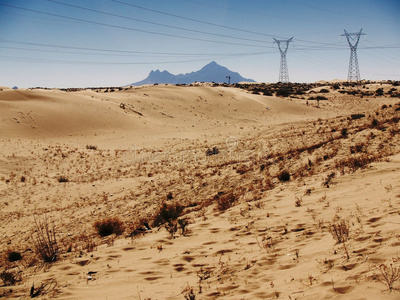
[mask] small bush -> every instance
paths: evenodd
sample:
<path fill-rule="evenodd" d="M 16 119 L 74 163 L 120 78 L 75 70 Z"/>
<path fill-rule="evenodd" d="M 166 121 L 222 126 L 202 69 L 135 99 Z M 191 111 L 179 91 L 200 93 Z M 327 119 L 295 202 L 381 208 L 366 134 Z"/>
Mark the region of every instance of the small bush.
<path fill-rule="evenodd" d="M 0 278 L 3 282 L 5 286 L 9 286 L 14 285 L 18 282 L 22 280 L 22 278 L 20 274 L 17 271 L 13 270 L 4 270 L 4 271 L 0 273 Z"/>
<path fill-rule="evenodd" d="M 347 91 L 345 92 L 349 95 L 353 95 L 354 96 L 358 94 L 360 92 L 358 91 Z"/>
<path fill-rule="evenodd" d="M 187 236 L 185 235 L 187 234 L 189 230 L 188 231 L 188 226 L 190 223 L 189 219 L 185 218 L 181 218 L 183 219 L 178 219 L 178 223 L 181 231 L 181 235 L 183 236 Z"/>
<path fill-rule="evenodd" d="M 352 114 L 351 117 L 353 120 L 360 119 L 365 117 L 365 114 Z"/>
<path fill-rule="evenodd" d="M 68 178 L 64 176 L 59 176 L 58 178 L 58 182 L 63 183 L 69 182 Z"/>
<path fill-rule="evenodd" d="M 264 96 L 273 96 L 272 92 L 269 90 L 264 90 L 263 93 Z"/>
<path fill-rule="evenodd" d="M 98 146 L 91 145 L 86 145 L 86 149 L 95 150 L 99 149 L 96 147 Z"/>
<path fill-rule="evenodd" d="M 222 212 L 230 208 L 238 199 L 234 192 L 232 191 L 231 191 L 227 193 L 218 193 L 218 194 L 215 198 L 217 201 L 217 209 Z"/>
<path fill-rule="evenodd" d="M 103 237 L 108 236 L 112 234 L 121 235 L 124 231 L 124 225 L 122 221 L 117 217 L 111 217 L 113 218 L 108 218 L 94 222 L 94 226 L 100 236 Z"/>
<path fill-rule="evenodd" d="M 318 92 L 321 93 L 328 93 L 331 92 L 327 89 L 322 89 Z"/>
<path fill-rule="evenodd" d="M 163 203 L 160 208 L 158 212 L 155 216 L 153 222 L 153 227 L 157 227 L 171 220 L 176 220 L 182 213 L 184 208 L 185 207 L 177 203 L 173 204 L 171 204 Z"/>
<path fill-rule="evenodd" d="M 170 235 L 170 237 L 172 240 L 175 236 L 175 232 L 176 233 L 178 229 L 178 225 L 176 220 L 170 220 L 164 225 L 167 231 Z"/>
<path fill-rule="evenodd" d="M 375 93 L 377 96 L 383 96 L 384 92 L 382 88 L 380 88 L 376 90 Z"/>
<path fill-rule="evenodd" d="M 379 121 L 377 119 L 373 119 L 371 123 L 371 127 L 377 127 L 379 125 Z"/>
<path fill-rule="evenodd" d="M 14 262 L 18 261 L 22 259 L 22 257 L 21 253 L 20 253 L 16 251 L 9 251 L 7 255 L 9 263 L 10 262 Z"/>
<path fill-rule="evenodd" d="M 251 168 L 245 165 L 241 165 L 236 168 L 236 172 L 241 175 L 242 175 L 249 171 Z"/>
<path fill-rule="evenodd" d="M 280 172 L 277 176 L 277 177 L 280 181 L 285 182 L 290 180 L 290 175 L 288 171 L 284 170 Z"/>
<path fill-rule="evenodd" d="M 276 91 L 276 96 L 287 97 L 289 97 L 290 93 L 287 89 L 280 89 Z"/>
<path fill-rule="evenodd" d="M 348 129 L 347 128 L 343 128 L 341 131 L 342 138 L 343 137 L 347 137 L 348 135 Z"/>
<path fill-rule="evenodd" d="M 213 149 L 208 149 L 206 152 L 206 156 L 216 155 L 219 154 L 219 149 L 217 147 L 213 147 Z"/>
<path fill-rule="evenodd" d="M 361 143 L 359 143 L 353 146 L 350 146 L 350 153 L 352 154 L 364 152 L 365 144 Z"/>
<path fill-rule="evenodd" d="M 319 100 L 317 101 L 323 100 L 327 100 L 329 99 L 323 96 L 319 96 L 319 95 L 315 97 L 312 96 L 307 99 L 310 100 Z"/>
<path fill-rule="evenodd" d="M 343 243 L 347 241 L 349 237 L 349 226 L 343 219 L 341 222 L 337 222 L 330 225 L 330 232 L 335 240 L 336 240 L 337 244 Z"/>

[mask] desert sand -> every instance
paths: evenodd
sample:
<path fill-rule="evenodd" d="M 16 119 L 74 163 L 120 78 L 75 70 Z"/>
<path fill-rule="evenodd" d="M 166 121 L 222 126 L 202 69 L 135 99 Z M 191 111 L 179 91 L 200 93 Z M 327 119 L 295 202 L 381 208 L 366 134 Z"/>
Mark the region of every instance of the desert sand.
<path fill-rule="evenodd" d="M 154 86 L 65 90 L 52 89 L 0 89 L 0 217 L 2 221 L 0 232 L 1 277 L 0 298 L 23 299 L 237 299 L 400 299 L 399 227 L 400 201 L 400 110 L 399 87 L 392 83 L 367 83 L 359 87 L 349 87 L 344 83 L 324 81 L 310 86 L 302 93 L 291 93 L 288 97 L 264 96 L 262 85 L 225 86 L 206 84 L 191 86 L 158 85 Z M 102 237 L 94 226 L 95 222 L 117 218 L 121 231 Z M 56 250 L 50 262 L 44 262 L 37 249 L 39 238 L 49 239 Z M 10 259 L 10 253 L 19 253 L 18 259 Z"/>

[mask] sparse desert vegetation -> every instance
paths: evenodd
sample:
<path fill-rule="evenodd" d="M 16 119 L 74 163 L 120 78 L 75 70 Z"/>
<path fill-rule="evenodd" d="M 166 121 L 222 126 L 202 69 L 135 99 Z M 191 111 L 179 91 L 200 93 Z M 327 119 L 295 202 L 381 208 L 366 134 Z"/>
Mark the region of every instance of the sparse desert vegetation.
<path fill-rule="evenodd" d="M 365 87 L 336 82 L 308 84 L 237 84 L 232 87 L 215 84 L 118 88 L 69 89 L 62 91 L 23 91 L 25 97 L 51 98 L 58 105 L 73 110 L 75 105 L 83 103 L 73 117 L 52 107 L 54 125 L 64 120 L 62 127 L 48 127 L 53 120 L 40 118 L 35 113 L 40 107 L 23 107 L 9 91 L 0 92 L 1 117 L 12 134 L 1 138 L 0 177 L 2 236 L 1 240 L 0 298 L 42 297 L 46 298 L 95 297 L 99 291 L 111 297 L 118 291 L 120 297 L 188 299 L 238 299 L 242 294 L 252 299 L 317 297 L 321 292 L 328 299 L 338 296 L 355 297 L 368 286 L 371 297 L 397 299 L 399 274 L 397 248 L 400 242 L 397 232 L 399 209 L 400 146 L 399 142 L 400 99 L 395 97 L 400 89 L 395 82 L 362 82 Z M 80 120 L 85 120 L 89 125 L 83 126 Z M 171 285 L 176 292 L 171 296 Z"/>

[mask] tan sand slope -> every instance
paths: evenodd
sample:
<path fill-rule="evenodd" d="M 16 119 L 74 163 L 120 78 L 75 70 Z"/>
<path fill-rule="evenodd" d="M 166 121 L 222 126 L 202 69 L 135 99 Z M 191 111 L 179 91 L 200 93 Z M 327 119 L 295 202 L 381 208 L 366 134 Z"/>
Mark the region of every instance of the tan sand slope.
<path fill-rule="evenodd" d="M 383 275 L 400 269 L 398 253 L 400 152 L 400 98 L 386 96 L 371 96 L 367 99 L 332 90 L 326 95 L 328 100 L 306 104 L 308 94 L 304 99 L 267 97 L 234 88 L 202 86 L 191 87 L 153 86 L 110 92 L 85 90 L 73 92 L 53 90 L 24 90 L 0 92 L 0 117 L 8 131 L 0 130 L 0 256 L 0 296 L 12 299 L 30 298 L 32 287 L 37 299 L 188 299 L 191 291 L 196 299 L 399 299 L 400 280 L 396 279 L 390 287 L 386 284 Z M 56 263 L 45 263 L 37 256 L 34 241 L 40 236 L 34 219 L 49 221 L 59 246 Z M 123 234 L 100 237 L 94 226 L 94 222 L 118 216 L 124 227 Z M 190 223 L 182 234 L 182 225 L 175 220 L 159 226 L 155 221 L 160 212 L 182 206 L 179 221 Z M 332 225 L 341 226 L 343 242 L 335 239 Z M 21 252 L 22 260 L 10 262 L 10 251 Z M 206 156 L 206 150 L 214 146 L 218 148 L 218 154 Z M 153 230 L 141 234 L 145 222 L 149 222 Z M 287 171 L 290 180 L 284 181 L 283 171 Z M 386 84 L 385 93 L 393 88 Z"/>
<path fill-rule="evenodd" d="M 118 140 L 122 138 L 137 139 L 141 140 L 141 136 L 150 135 L 162 137 L 182 137 L 189 133 L 193 137 L 198 137 L 213 133 L 227 132 L 240 134 L 242 129 L 244 133 L 254 130 L 255 125 L 260 126 L 299 120 L 304 120 L 317 117 L 318 110 L 286 100 L 249 94 L 243 91 L 235 89 L 204 87 L 190 87 L 160 86 L 135 89 L 120 92 L 98 93 L 92 91 L 66 92 L 55 90 L 11 90 L 0 92 L 0 117 L 3 121 L 1 131 L 2 137 L 45 138 L 60 138 L 73 137 L 80 141 L 86 138 L 90 141 L 94 135 L 102 135 L 104 139 Z M 125 109 L 120 108 L 122 102 Z"/>

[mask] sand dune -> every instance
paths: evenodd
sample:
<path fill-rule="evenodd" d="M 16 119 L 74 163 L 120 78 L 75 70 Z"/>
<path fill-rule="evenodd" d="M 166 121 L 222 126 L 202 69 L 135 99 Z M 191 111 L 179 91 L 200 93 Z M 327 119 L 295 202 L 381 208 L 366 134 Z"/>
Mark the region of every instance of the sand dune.
<path fill-rule="evenodd" d="M 384 96 L 372 94 L 366 97 L 338 92 L 325 83 L 302 96 L 280 97 L 258 95 L 246 90 L 220 86 L 149 86 L 105 92 L 105 89 L 71 91 L 51 90 L 0 90 L 0 165 L 1 271 L 2 284 L 14 278 L 14 284 L 0 286 L 0 295 L 12 299 L 30 298 L 32 285 L 39 299 L 388 299 L 399 299 L 400 282 L 396 279 L 389 288 L 383 276 L 392 270 L 400 272 L 398 253 L 399 204 L 400 190 L 399 97 L 390 97 L 391 85 L 367 85 L 364 91 L 384 88 Z M 34 242 L 39 237 L 34 215 L 38 221 L 46 220 L 53 226 L 59 249 L 56 263 L 43 263 L 36 253 Z M 94 222 L 118 216 L 124 227 L 123 234 L 101 237 L 95 229 Z M 180 207 L 179 218 L 156 223 L 160 211 Z M 8 255 L 13 251 L 21 253 L 23 259 L 11 263 Z M 323 94 L 327 100 L 317 102 L 309 97 Z M 340 227 L 342 240 L 337 240 L 334 230 Z M 207 157 L 206 151 L 214 147 L 219 151 Z M 152 229 L 144 232 L 144 222 L 148 222 Z M 282 171 L 287 171 L 291 179 L 285 181 Z M 330 89 L 329 93 L 318 93 L 323 88 Z M 181 222 L 188 223 L 185 231 Z"/>
<path fill-rule="evenodd" d="M 6 137 L 66 139 L 70 142 L 74 141 L 91 143 L 91 139 L 106 147 L 115 142 L 120 143 L 124 140 L 134 140 L 138 143 L 146 143 L 144 136 L 181 138 L 187 135 L 192 138 L 198 138 L 210 133 L 219 134 L 245 134 L 263 126 L 298 120 L 314 119 L 320 112 L 316 109 L 289 101 L 270 97 L 264 97 L 222 87 L 218 88 L 206 87 L 190 87 L 160 86 L 138 88 L 120 92 L 106 93 L 97 93 L 90 90 L 75 92 L 66 92 L 54 90 L 8 90 L 0 93 L 0 116 L 3 121 L 2 135 Z M 101 135 L 105 142 L 97 141 L 96 135 Z M 120 108 L 122 102 L 125 109 Z"/>

